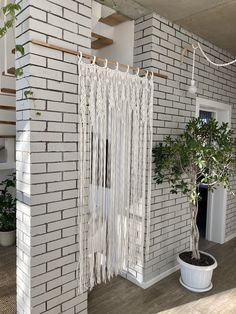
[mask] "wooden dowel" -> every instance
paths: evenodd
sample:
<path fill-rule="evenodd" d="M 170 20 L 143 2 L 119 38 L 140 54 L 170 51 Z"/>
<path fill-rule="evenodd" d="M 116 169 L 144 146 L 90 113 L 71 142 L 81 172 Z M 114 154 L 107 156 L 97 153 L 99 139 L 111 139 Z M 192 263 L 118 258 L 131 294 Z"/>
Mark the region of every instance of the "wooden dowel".
<path fill-rule="evenodd" d="M 62 47 L 57 45 L 51 44 L 41 41 L 34 39 L 33 38 L 31 42 L 33 43 L 33 44 L 45 47 L 59 51 L 64 52 L 78 56 L 80 56 L 80 52 L 67 48 Z M 160 73 L 158 72 L 153 72 L 153 75 L 164 79 L 168 79 L 168 76 Z M 91 55 L 86 53 L 82 53 L 82 54 L 84 58 L 92 60 L 95 57 Z M 100 57 L 96 57 L 96 61 L 101 62 L 106 62 L 106 59 Z M 116 66 L 117 62 L 111 61 L 108 60 L 108 65 Z M 129 66 L 130 70 L 132 70 L 136 72 L 138 71 L 138 68 L 137 67 Z M 126 64 L 119 63 L 119 67 L 129 68 L 128 67 L 128 65 Z M 147 74 L 146 73 L 148 72 L 146 70 L 142 69 L 140 69 L 139 73 Z M 151 75 L 151 73 L 149 70 L 149 75 Z"/>

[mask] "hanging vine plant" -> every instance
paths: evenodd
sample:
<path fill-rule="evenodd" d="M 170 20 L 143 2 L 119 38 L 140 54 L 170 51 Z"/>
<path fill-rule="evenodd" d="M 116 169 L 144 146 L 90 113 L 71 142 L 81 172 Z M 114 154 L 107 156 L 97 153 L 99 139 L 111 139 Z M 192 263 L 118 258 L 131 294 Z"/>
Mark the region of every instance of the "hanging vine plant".
<path fill-rule="evenodd" d="M 230 177 L 236 174 L 236 166 L 235 151 L 236 143 L 233 137 L 233 131 L 229 129 L 227 123 L 220 124 L 214 119 L 210 119 L 207 124 L 199 118 L 194 118 L 189 121 L 182 135 L 176 138 L 167 137 L 163 143 L 159 143 L 153 150 L 153 154 L 155 167 L 155 180 L 158 185 L 166 181 L 170 184 L 171 188 L 170 192 L 176 194 L 180 192 L 184 195 L 188 196 L 191 214 L 191 231 L 192 253 L 192 264 L 198 264 L 201 257 L 199 251 L 199 233 L 197 225 L 198 202 L 200 198 L 199 188 L 201 184 L 207 185 L 209 191 L 214 191 L 217 187 L 222 186 L 231 192 Z"/>

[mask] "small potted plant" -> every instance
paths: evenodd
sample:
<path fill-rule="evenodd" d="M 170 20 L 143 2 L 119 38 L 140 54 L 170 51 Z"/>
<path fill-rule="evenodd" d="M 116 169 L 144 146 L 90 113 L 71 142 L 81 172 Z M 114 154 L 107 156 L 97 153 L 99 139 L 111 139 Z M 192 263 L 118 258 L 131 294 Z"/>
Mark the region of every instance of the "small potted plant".
<path fill-rule="evenodd" d="M 13 196 L 15 193 L 16 179 L 15 174 L 10 175 L 8 178 L 1 182 L 0 187 L 0 246 L 10 246 L 15 244 L 16 234 L 16 200 L 15 196 Z"/>
<path fill-rule="evenodd" d="M 184 195 L 187 195 L 189 200 L 191 216 L 191 251 L 180 253 L 177 258 L 180 265 L 181 273 L 180 283 L 191 291 L 202 292 L 210 290 L 213 287 L 211 282 L 213 271 L 218 265 L 214 257 L 207 253 L 199 251 L 199 233 L 197 225 L 198 203 L 200 199 L 199 186 L 203 184 L 207 185 L 209 191 L 214 191 L 218 186 L 222 186 L 230 192 L 230 176 L 235 175 L 235 141 L 233 137 L 233 131 L 229 129 L 226 123 L 219 124 L 215 119 L 210 119 L 207 123 L 198 118 L 192 118 L 187 125 L 182 135 L 175 138 L 168 136 L 165 140 L 154 147 L 153 153 L 155 168 L 155 180 L 158 185 L 165 181 L 169 182 L 171 188 L 170 193 L 176 193 L 180 192 Z"/>

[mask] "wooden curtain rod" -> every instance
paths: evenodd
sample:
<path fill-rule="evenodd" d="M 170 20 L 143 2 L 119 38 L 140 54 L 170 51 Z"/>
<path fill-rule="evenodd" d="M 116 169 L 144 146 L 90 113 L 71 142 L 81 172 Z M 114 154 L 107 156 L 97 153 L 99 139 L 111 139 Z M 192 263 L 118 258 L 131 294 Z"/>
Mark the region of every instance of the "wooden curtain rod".
<path fill-rule="evenodd" d="M 33 38 L 31 42 L 34 44 L 56 50 L 64 52 L 78 56 L 80 56 L 80 53 L 81 52 L 70 49 L 55 45 L 46 43 L 46 42 L 41 41 L 34 39 Z M 131 66 L 126 65 L 128 64 L 123 64 L 119 63 L 119 67 L 123 67 L 128 68 L 135 71 L 138 71 L 139 68 Z M 154 76 L 166 79 L 168 79 L 168 76 L 157 72 L 153 72 L 153 74 Z M 94 57 L 94 56 L 89 54 L 83 53 L 83 57 L 87 59 L 91 59 L 91 61 Z M 116 66 L 117 64 L 117 62 L 112 61 L 108 61 L 107 63 L 110 65 Z M 96 58 L 97 61 L 106 62 L 106 61 L 106 59 L 99 57 Z M 139 73 L 147 74 L 147 70 L 141 69 L 140 69 Z M 151 74 L 150 70 L 149 73 Z"/>

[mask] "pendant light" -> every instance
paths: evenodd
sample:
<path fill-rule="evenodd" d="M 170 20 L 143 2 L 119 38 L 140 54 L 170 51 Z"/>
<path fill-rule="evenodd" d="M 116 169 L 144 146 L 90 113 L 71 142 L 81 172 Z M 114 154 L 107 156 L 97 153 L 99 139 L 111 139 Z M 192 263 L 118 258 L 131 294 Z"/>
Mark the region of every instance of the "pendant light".
<path fill-rule="evenodd" d="M 195 95 L 197 91 L 197 88 L 196 83 L 194 79 L 195 63 L 195 56 L 197 47 L 194 46 L 194 44 L 192 45 L 193 49 L 193 56 L 192 71 L 191 82 L 189 87 L 188 88 L 188 92 L 191 94 Z"/>

